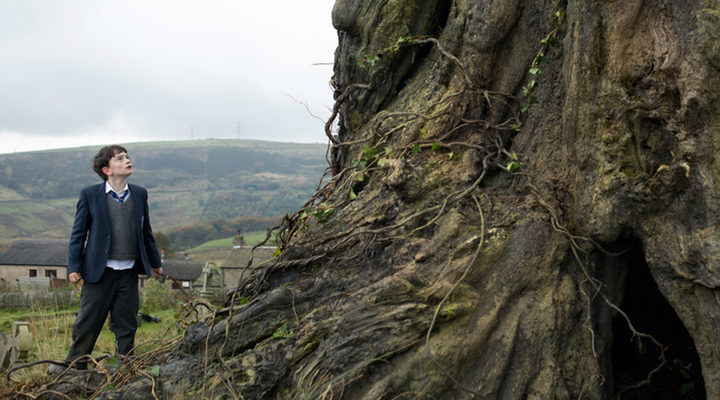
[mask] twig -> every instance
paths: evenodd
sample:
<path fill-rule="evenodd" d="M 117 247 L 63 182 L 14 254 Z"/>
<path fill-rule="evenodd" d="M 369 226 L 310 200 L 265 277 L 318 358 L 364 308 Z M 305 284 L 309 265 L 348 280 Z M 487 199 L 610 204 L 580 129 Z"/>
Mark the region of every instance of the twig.
<path fill-rule="evenodd" d="M 151 392 L 153 399 L 158 400 L 158 399 L 155 392 L 155 385 L 156 387 L 155 379 L 149 374 L 144 371 L 138 371 L 140 374 L 150 379 L 152 384 L 151 387 Z"/>
<path fill-rule="evenodd" d="M 307 102 L 304 102 L 297 99 L 291 95 L 287 93 L 280 91 L 280 93 L 286 96 L 292 100 L 293 101 L 301 105 L 303 105 L 310 116 L 318 120 L 323 123 L 326 123 L 323 119 L 316 115 L 311 111 Z"/>
<path fill-rule="evenodd" d="M 660 352 L 659 360 L 661 361 L 659 365 L 649 372 L 645 380 L 638 382 L 631 386 L 627 387 L 615 394 L 615 399 L 620 399 L 620 395 L 626 391 L 647 385 L 651 383 L 652 376 L 658 372 L 667 364 L 667 360 L 665 356 L 665 352 L 668 348 L 668 346 L 664 346 L 651 335 L 639 332 L 635 329 L 630 319 L 627 314 L 614 304 L 603 294 L 603 297 L 608 305 L 622 315 L 626 322 L 634 337 L 638 337 L 640 339 L 645 338 L 650 340 L 659 348 Z"/>
<path fill-rule="evenodd" d="M 370 90 L 370 85 L 366 84 L 353 83 L 345 87 L 344 91 L 337 99 L 332 110 L 331 116 L 330 116 L 325 124 L 325 133 L 328 138 L 335 146 L 339 142 L 333 137 L 332 132 L 332 125 L 339 112 L 339 110 L 342 104 L 355 90 L 360 89 Z"/>
<path fill-rule="evenodd" d="M 46 394 L 52 394 L 58 396 L 60 396 L 69 400 L 72 400 L 72 398 L 63 393 L 57 391 L 51 390 L 44 390 L 39 393 L 34 397 L 24 393 L 20 393 L 33 399 L 42 398 L 40 397 Z"/>
<path fill-rule="evenodd" d="M 239 400 L 243 397 L 237 393 L 233 387 L 232 383 L 230 380 L 232 377 L 232 370 L 221 356 L 218 356 L 219 360 L 222 365 L 225 369 L 231 373 L 231 374 L 229 379 L 224 373 L 223 372 L 221 377 L 221 381 L 225 386 L 227 390 L 228 390 L 235 400 Z"/>
<path fill-rule="evenodd" d="M 295 307 L 295 291 L 293 288 L 292 293 L 292 310 L 296 320 L 297 329 L 301 328 L 300 327 L 300 320 Z"/>
<path fill-rule="evenodd" d="M 602 292 L 603 283 L 597 279 L 591 276 L 586 267 L 586 263 L 580 258 L 578 251 L 586 252 L 578 245 L 577 240 L 583 240 L 589 242 L 596 248 L 603 253 L 610 256 L 619 256 L 630 250 L 629 248 L 617 253 L 612 253 L 604 249 L 596 242 L 590 238 L 573 235 L 572 233 L 560 224 L 557 215 L 549 205 L 543 200 L 539 190 L 533 184 L 527 183 L 537 197 L 539 203 L 550 213 L 551 225 L 554 230 L 566 236 L 570 245 L 571 251 L 578 265 L 585 276 L 585 282 L 589 282 L 595 290 L 595 294 L 591 297 L 580 287 L 582 293 L 587 299 L 588 314 L 586 327 L 590 330 L 592 349 L 598 371 L 600 370 L 599 358 L 595 349 L 595 333 L 590 320 L 590 314 L 592 310 L 591 304 L 593 299 L 599 294 L 607 305 L 623 316 L 634 337 L 645 338 L 651 341 L 657 346 L 660 351 L 660 362 L 658 366 L 649 372 L 646 379 L 624 389 L 614 395 L 618 398 L 620 394 L 626 391 L 649 384 L 653 375 L 662 369 L 667 363 L 665 356 L 665 352 L 668 347 L 662 344 L 652 335 L 640 332 L 635 329 L 629 317 Z M 605 378 L 602 374 L 598 372 L 597 376 L 604 382 Z"/>
<path fill-rule="evenodd" d="M 442 54 L 451 60 L 459 67 L 462 72 L 462 76 L 469 87 L 474 87 L 473 83 L 467 70 L 461 61 L 456 57 L 452 54 L 447 51 L 443 48 L 438 40 L 434 38 L 426 38 L 424 39 L 416 39 L 410 42 L 413 43 L 421 44 L 426 43 L 433 43 Z"/>

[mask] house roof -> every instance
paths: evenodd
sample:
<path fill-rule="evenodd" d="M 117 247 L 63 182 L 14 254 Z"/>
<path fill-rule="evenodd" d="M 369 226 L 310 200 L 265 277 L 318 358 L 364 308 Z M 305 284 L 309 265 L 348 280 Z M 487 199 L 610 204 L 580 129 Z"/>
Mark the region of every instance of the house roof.
<path fill-rule="evenodd" d="M 68 242 L 61 240 L 15 240 L 0 254 L 0 265 L 26 265 L 49 266 L 67 266 L 68 254 Z"/>
<path fill-rule="evenodd" d="M 170 276 L 179 281 L 194 281 L 201 276 L 204 265 L 205 263 L 197 261 L 171 258 L 169 259 L 165 259 L 162 264 L 163 274 Z"/>
<path fill-rule="evenodd" d="M 220 268 L 246 267 L 250 256 L 251 246 L 244 246 L 246 247 L 234 248 L 222 263 Z M 264 246 L 254 249 L 253 260 L 253 265 L 255 266 L 264 261 L 271 259 L 276 250 L 276 247 Z"/>

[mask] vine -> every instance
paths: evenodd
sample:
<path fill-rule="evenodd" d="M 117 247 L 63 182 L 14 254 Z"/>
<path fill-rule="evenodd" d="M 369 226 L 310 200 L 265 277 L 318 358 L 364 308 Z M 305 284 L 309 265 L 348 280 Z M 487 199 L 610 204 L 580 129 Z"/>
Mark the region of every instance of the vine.
<path fill-rule="evenodd" d="M 484 153 L 482 178 L 472 184 L 470 189 L 448 196 L 440 205 L 428 208 L 412 215 L 399 223 L 375 230 L 359 230 L 351 228 L 335 236 L 345 238 L 335 245 L 339 246 L 355 236 L 384 234 L 401 228 L 410 221 L 429 213 L 438 212 L 427 224 L 412 230 L 411 234 L 432 224 L 447 207 L 462 198 L 479 186 L 489 168 L 498 167 L 513 173 L 521 166 L 518 154 L 506 150 L 497 132 L 511 129 L 519 132 L 522 120 L 517 114 L 498 124 L 493 124 L 483 119 L 468 119 L 452 111 L 451 103 L 455 100 L 467 96 L 480 95 L 492 106 L 493 99 L 509 105 L 514 96 L 484 89 L 476 89 L 465 67 L 459 59 L 444 49 L 436 38 L 407 36 L 398 38 L 394 44 L 373 55 L 365 54 L 357 63 L 362 68 L 374 67 L 377 63 L 398 53 L 403 47 L 430 43 L 434 45 L 442 56 L 449 58 L 460 71 L 467 88 L 449 95 L 427 107 L 424 112 L 387 112 L 377 120 L 371 132 L 376 132 L 385 121 L 395 118 L 406 119 L 385 132 L 373 145 L 369 144 L 374 135 L 351 142 L 340 142 L 331 133 L 330 129 L 339 111 L 339 106 L 357 89 L 371 90 L 370 84 L 350 84 L 338 98 L 326 126 L 326 133 L 334 149 L 362 144 L 361 156 L 343 169 L 333 164 L 333 176 L 297 213 L 286 217 L 282 224 L 272 229 L 280 229 L 277 256 L 299 232 L 309 232 L 313 227 L 327 222 L 338 208 L 358 198 L 356 189 L 367 183 L 372 174 L 386 167 L 389 159 L 402 159 L 420 154 L 425 148 L 435 153 L 447 149 L 448 160 L 455 160 L 459 154 L 451 149 L 474 149 Z M 391 146 L 386 144 L 391 136 L 421 121 L 428 122 L 441 118 L 449 118 L 457 121 L 454 127 L 437 139 L 418 140 L 403 146 Z M 564 20 L 565 11 L 559 11 L 555 13 L 556 25 L 541 42 L 541 47 L 531 64 L 529 72 L 532 77 L 542 72 L 539 65 L 545 62 L 546 46 L 557 43 L 557 34 Z M 462 131 L 476 127 L 489 134 L 489 142 L 483 144 L 448 139 Z M 536 101 L 532 93 L 538 82 L 533 79 L 523 89 L 523 94 L 530 104 Z M 301 260 L 290 261 L 291 265 L 306 265 L 323 257 L 318 255 L 308 258 L 306 263 Z M 527 103 L 521 102 L 520 114 L 527 112 Z M 388 236 L 386 240 L 396 239 L 407 235 L 396 234 Z M 420 138 L 428 135 L 424 128 L 419 128 Z M 315 224 L 308 224 L 308 216 L 315 216 Z M 289 266 L 287 261 L 274 264 L 283 267 Z M 443 110 L 438 112 L 431 111 L 437 109 Z"/>
<path fill-rule="evenodd" d="M 365 55 L 357 61 L 360 68 L 373 68 L 384 59 L 396 55 L 403 47 L 431 44 L 458 69 L 463 88 L 447 95 L 418 111 L 389 111 L 379 113 L 359 140 L 343 142 L 332 133 L 332 126 L 340 111 L 341 105 L 351 100 L 357 91 L 373 89 L 369 83 L 348 84 L 337 98 L 330 117 L 325 125 L 330 149 L 344 150 L 357 156 L 343 167 L 334 159 L 321 178 L 316 193 L 295 213 L 285 216 L 280 224 L 268 230 L 265 240 L 254 247 L 247 265 L 230 296 L 225 308 L 214 312 L 205 342 L 205 373 L 210 371 L 208 363 L 215 362 L 227 369 L 224 347 L 230 335 L 230 323 L 225 324 L 225 341 L 215 355 L 208 354 L 210 334 L 217 318 L 231 318 L 236 311 L 248 306 L 268 283 L 266 278 L 275 271 L 292 267 L 302 268 L 317 273 L 322 265 L 355 259 L 376 241 L 396 241 L 411 237 L 435 224 L 450 207 L 462 201 L 473 201 L 477 208 L 480 220 L 480 239 L 469 263 L 465 265 L 460 276 L 435 306 L 424 340 L 426 354 L 443 374 L 460 389 L 476 396 L 481 395 L 457 380 L 432 354 L 430 340 L 442 306 L 465 278 L 482 251 L 485 240 L 485 215 L 478 199 L 481 187 L 490 173 L 499 172 L 528 177 L 518 171 L 521 166 L 521 157 L 512 150 L 502 134 L 520 131 L 530 106 L 538 102 L 534 95 L 546 56 L 547 47 L 558 43 L 557 35 L 564 21 L 565 11 L 557 11 L 555 27 L 540 42 L 541 46 L 527 71 L 530 80 L 522 89 L 521 97 L 477 87 L 462 62 L 442 47 L 439 39 L 424 37 L 403 37 L 376 55 Z M 308 251 L 299 255 L 283 257 L 288 246 L 303 235 L 311 235 L 316 228 L 327 224 L 349 205 L 362 201 L 362 190 L 395 163 L 445 155 L 448 162 L 455 160 L 465 151 L 474 151 L 480 154 L 481 171 L 472 180 L 448 191 L 439 199 L 433 199 L 428 206 L 404 216 L 395 216 L 374 227 L 370 224 L 354 226 L 340 226 L 325 237 L 312 237 Z M 526 182 L 537 201 L 549 216 L 552 228 L 566 237 L 573 256 L 584 276 L 579 287 L 587 303 L 586 327 L 590 330 L 593 355 L 600 372 L 591 312 L 593 299 L 600 296 L 608 306 L 623 316 L 634 335 L 651 340 L 661 349 L 662 363 L 648 375 L 647 382 L 665 364 L 664 347 L 651 336 L 637 331 L 627 316 L 602 293 L 603 283 L 593 276 L 581 254 L 586 252 L 580 243 L 589 243 L 601 251 L 607 252 L 591 239 L 573 234 L 561 224 L 554 207 L 550 206 L 545 195 L 531 182 Z M 345 384 L 359 378 L 350 375 L 373 362 L 384 361 L 392 352 L 361 363 L 333 378 L 315 370 L 300 378 L 301 386 L 311 388 L 313 397 L 332 397 L 336 386 L 341 393 Z M 479 118 L 468 118 L 457 105 L 477 99 L 487 102 L 488 108 L 504 107 L 506 119 L 500 122 Z M 252 269 L 254 249 L 268 241 L 274 231 L 278 231 L 276 259 L 261 268 L 254 268 L 258 273 L 248 277 L 244 274 Z M 301 321 L 295 309 L 294 288 L 292 304 L 295 319 L 295 328 L 284 322 L 270 335 L 274 340 L 292 339 L 301 329 Z M 441 132 L 429 132 L 429 122 L 440 122 L 448 128 Z M 222 383 L 234 397 L 239 398 L 231 382 L 223 378 Z M 400 133 L 408 133 L 407 140 L 399 141 Z M 597 378 L 603 383 L 604 377 L 598 372 Z M 154 370 L 142 373 L 152 377 Z"/>
<path fill-rule="evenodd" d="M 505 147 L 499 133 L 506 130 L 519 132 L 531 105 L 539 103 L 534 95 L 546 56 L 547 47 L 558 43 L 557 35 L 564 22 L 565 10 L 555 12 L 555 26 L 540 42 L 540 47 L 527 72 L 530 80 L 522 89 L 522 99 L 519 103 L 519 113 L 496 125 L 485 119 L 469 119 L 451 110 L 453 101 L 470 96 L 482 96 L 490 106 L 495 100 L 509 106 L 515 101 L 513 96 L 474 87 L 466 69 L 459 60 L 443 49 L 437 39 L 405 37 L 376 55 L 366 55 L 358 61 L 361 68 L 372 68 L 383 59 L 397 53 L 401 47 L 432 42 L 440 53 L 452 59 L 461 72 L 466 88 L 445 97 L 430 105 L 422 112 L 392 111 L 379 116 L 367 137 L 351 142 L 332 141 L 336 148 L 362 145 L 359 157 L 342 170 L 337 171 L 323 189 L 318 191 L 302 211 L 286 220 L 288 234 L 277 235 L 284 241 L 281 246 L 286 246 L 298 232 L 308 232 L 306 221 L 309 215 L 315 216 L 316 223 L 325 223 L 333 216 L 333 212 L 358 198 L 355 188 L 357 184 L 366 185 L 374 174 L 387 166 L 389 160 L 418 156 L 426 150 L 433 152 L 447 151 L 449 161 L 456 158 L 458 149 L 472 149 L 482 152 L 482 172 L 471 185 L 448 195 L 437 204 L 420 210 L 393 223 L 376 229 L 350 227 L 330 237 L 316 240 L 316 247 L 323 248 L 321 252 L 305 258 L 276 262 L 264 271 L 261 280 L 274 270 L 295 266 L 310 266 L 322 260 L 329 262 L 353 259 L 357 254 L 336 255 L 350 246 L 350 242 L 360 237 L 368 237 L 370 242 L 377 240 L 395 240 L 407 238 L 435 223 L 451 205 L 469 196 L 476 202 L 484 226 L 483 214 L 475 194 L 489 171 L 495 168 L 514 173 L 521 167 L 519 156 Z M 588 310 L 586 324 L 591 336 L 592 350 L 599 371 L 598 356 L 595 347 L 595 332 L 592 326 L 591 303 L 599 295 L 608 306 L 622 315 L 635 336 L 648 339 L 660 348 L 662 359 L 660 365 L 648 374 L 647 380 L 632 387 L 646 384 L 657 371 L 665 365 L 664 352 L 666 348 L 651 336 L 637 331 L 628 317 L 602 293 L 602 283 L 591 275 L 580 253 L 585 252 L 578 242 L 584 240 L 604 252 L 601 246 L 590 239 L 574 235 L 560 224 L 558 217 L 535 186 L 528 182 L 536 198 L 549 214 L 553 229 L 567 237 L 573 255 L 584 275 L 581 291 L 586 300 Z M 437 120 L 443 118 L 454 121 L 451 128 L 435 139 L 423 128 L 416 129 L 420 139 L 403 145 L 389 145 L 389 139 L 402 130 L 413 129 L 414 125 Z M 473 390 L 466 388 L 456 379 L 447 373 L 445 368 L 431 354 L 430 339 L 440 308 L 462 280 L 466 277 L 470 267 L 481 251 L 484 240 L 482 236 L 476 252 L 460 277 L 437 305 L 425 338 L 426 353 L 444 374 L 462 390 L 477 395 Z M 453 139 L 465 130 L 474 128 L 483 131 L 485 140 L 479 141 Z M 404 227 L 426 215 L 431 215 L 428 221 L 403 233 Z M 378 135 L 382 124 L 392 119 L 396 120 L 395 126 Z M 589 293 L 582 287 L 589 283 L 593 293 Z M 603 383 L 606 379 L 598 372 L 597 378 Z M 369 90 L 369 85 L 356 85 Z M 486 231 L 483 225 L 481 235 Z"/>
<path fill-rule="evenodd" d="M 369 137 L 350 143 L 335 143 L 337 147 L 363 144 L 360 157 L 348 167 L 333 177 L 332 186 L 335 193 L 341 193 L 332 208 L 343 206 L 345 202 L 357 200 L 357 195 L 352 186 L 357 183 L 365 183 L 376 172 L 387 166 L 389 159 L 417 156 L 426 150 L 433 152 L 447 151 L 449 160 L 457 158 L 456 149 L 474 149 L 484 153 L 482 174 L 468 187 L 446 196 L 440 203 L 420 210 L 392 224 L 377 229 L 349 228 L 330 238 L 324 239 L 320 244 L 332 242 L 334 248 L 345 248 L 351 240 L 361 236 L 391 240 L 407 238 L 435 223 L 449 206 L 468 196 L 472 196 L 478 206 L 482 219 L 482 211 L 474 194 L 490 170 L 495 167 L 512 173 L 517 171 L 521 165 L 519 156 L 505 147 L 498 133 L 508 129 L 519 132 L 531 106 L 539 102 L 534 94 L 547 59 L 546 54 L 548 47 L 558 43 L 558 33 L 563 25 L 566 13 L 562 10 L 555 13 L 555 26 L 540 42 L 540 46 L 527 71 L 529 82 L 522 87 L 522 96 L 519 102 L 519 113 L 498 124 L 492 124 L 486 120 L 469 120 L 453 111 L 449 104 L 453 99 L 480 94 L 490 105 L 495 101 L 515 100 L 512 96 L 475 88 L 464 67 L 455 56 L 451 58 L 462 72 L 462 78 L 467 84 L 466 88 L 450 95 L 429 106 L 422 112 L 388 112 L 378 118 Z M 657 371 L 665 365 L 664 352 L 666 348 L 651 336 L 637 331 L 628 317 L 602 293 L 602 283 L 591 276 L 586 264 L 579 255 L 583 251 L 578 242 L 587 241 L 605 253 L 601 246 L 588 238 L 573 235 L 561 225 L 553 209 L 543 200 L 539 190 L 533 189 L 534 193 L 539 202 L 551 216 L 552 227 L 567 237 L 573 255 L 585 277 L 580 289 L 587 302 L 588 311 L 586 325 L 591 334 L 592 351 L 597 363 L 598 357 L 595 347 L 595 333 L 592 326 L 591 303 L 593 298 L 600 296 L 609 307 L 622 315 L 635 336 L 648 339 L 660 348 L 662 359 L 659 366 L 649 373 L 646 381 L 640 382 L 635 386 L 646 384 Z M 446 132 L 439 137 L 426 139 L 427 133 L 422 127 L 417 131 L 421 139 L 401 146 L 390 146 L 386 144 L 390 137 L 401 130 L 411 129 L 414 124 L 436 120 L 441 118 L 453 119 L 456 123 Z M 424 38 L 400 38 L 396 44 L 373 56 L 367 55 L 360 60 L 359 65 L 364 68 L 373 67 L 384 58 L 397 53 L 402 46 L 424 43 L 433 43 L 443 55 L 448 55 L 436 39 Z M 463 274 L 437 306 L 425 340 L 426 352 L 441 371 L 447 375 L 446 370 L 432 355 L 430 349 L 430 336 L 440 308 L 456 287 L 467 275 L 471 262 L 465 269 Z M 462 131 L 478 127 L 485 135 L 486 140 L 479 142 L 453 139 Z M 399 119 L 394 127 L 382 134 L 373 144 L 369 144 L 382 123 L 392 118 Z M 408 223 L 431 213 L 429 221 L 405 232 L 400 232 Z M 478 395 L 473 390 L 464 387 L 451 376 L 447 377 L 463 390 Z M 336 259 L 327 251 L 316 256 L 323 258 Z M 483 244 L 482 238 L 473 259 L 478 256 Z M 589 293 L 582 287 L 589 284 L 593 293 Z M 604 378 L 599 372 L 597 376 L 602 385 Z"/>
<path fill-rule="evenodd" d="M 530 76 L 530 80 L 523 88 L 523 96 L 524 100 L 520 102 L 520 110 L 521 114 L 526 114 L 530 105 L 539 103 L 533 92 L 538 84 L 537 77 L 542 73 L 541 65 L 547 61 L 545 54 L 549 45 L 554 45 L 558 44 L 558 40 L 557 35 L 565 20 L 566 10 L 554 12 L 555 19 L 556 19 L 554 28 L 549 32 L 547 36 L 540 41 L 541 46 L 536 55 L 533 59 L 527 72 Z M 519 131 L 520 125 L 514 128 Z"/>

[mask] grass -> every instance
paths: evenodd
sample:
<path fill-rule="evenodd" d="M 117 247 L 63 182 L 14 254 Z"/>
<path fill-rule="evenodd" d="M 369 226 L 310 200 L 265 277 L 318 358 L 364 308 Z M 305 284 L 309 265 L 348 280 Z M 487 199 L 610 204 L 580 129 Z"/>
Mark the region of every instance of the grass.
<path fill-rule="evenodd" d="M 0 185 L 0 201 L 14 201 L 23 200 L 26 198 L 24 197 L 13 190 L 4 186 Z"/>
<path fill-rule="evenodd" d="M 2 235 L 5 240 L 18 237 L 27 238 L 36 236 L 33 233 L 40 235 L 45 235 L 48 231 L 65 232 L 69 233 L 69 229 L 72 225 L 74 208 L 66 201 L 64 203 L 59 200 L 53 202 L 49 201 L 23 200 L 25 201 L 0 201 L 0 222 L 3 226 Z M 49 236 L 60 238 L 66 238 L 66 234 L 60 235 L 51 235 Z"/>
<path fill-rule="evenodd" d="M 212 248 L 223 247 L 233 247 L 233 241 L 234 237 L 229 237 L 208 241 L 202 244 L 186 251 L 191 252 L 195 252 L 201 250 Z"/>
<path fill-rule="evenodd" d="M 209 241 L 186 251 L 190 253 L 213 248 L 225 247 L 232 248 L 233 244 L 234 236 Z M 252 246 L 259 243 L 266 237 L 266 231 L 254 231 L 252 232 L 243 233 L 243 236 L 247 245 Z M 274 233 L 265 245 L 273 245 Z"/>
<path fill-rule="evenodd" d="M 221 265 L 231 253 L 233 249 L 233 241 L 234 237 L 227 237 L 206 242 L 200 245 L 186 251 L 191 260 L 202 262 L 211 262 L 217 265 Z M 254 245 L 261 242 L 265 238 L 266 232 L 264 231 L 244 232 L 243 235 L 247 245 Z M 274 236 L 265 244 L 271 246 L 275 246 Z"/>
<path fill-rule="evenodd" d="M 4 310 L 0 311 L 0 332 L 8 334 L 10 333 L 12 327 L 12 323 L 18 321 L 24 321 L 37 320 L 45 318 L 54 318 L 64 313 L 72 313 L 73 315 L 77 312 L 77 308 L 69 309 L 47 308 L 36 308 L 34 309 L 18 309 Z"/>
<path fill-rule="evenodd" d="M 52 360 L 59 361 L 64 360 L 71 344 L 72 326 L 79 306 L 65 308 L 55 308 L 19 310 L 0 310 L 0 331 L 9 335 L 13 321 L 29 321 L 29 330 L 32 335 L 32 347 L 28 354 L 28 358 L 17 363 L 30 363 L 42 360 Z M 136 333 L 136 345 L 135 354 L 139 355 L 153 350 L 183 333 L 176 323 L 179 306 L 175 305 L 164 309 L 155 309 L 149 314 L 160 318 L 161 322 L 156 323 L 143 321 Z M 114 361 L 115 345 L 108 318 L 97 341 L 92 354 L 95 359 L 107 353 L 112 356 L 110 362 Z M 31 367 L 22 369 L 12 374 L 13 382 L 42 382 L 50 379 L 45 375 L 48 364 L 44 363 Z M 152 296 L 172 296 L 168 283 L 160 290 L 154 290 Z"/>
<path fill-rule="evenodd" d="M 256 231 L 254 232 L 249 232 L 243 235 L 245 239 L 247 245 L 255 245 L 259 243 L 266 238 L 266 231 Z M 265 245 L 274 246 L 275 233 L 274 232 L 268 240 Z"/>

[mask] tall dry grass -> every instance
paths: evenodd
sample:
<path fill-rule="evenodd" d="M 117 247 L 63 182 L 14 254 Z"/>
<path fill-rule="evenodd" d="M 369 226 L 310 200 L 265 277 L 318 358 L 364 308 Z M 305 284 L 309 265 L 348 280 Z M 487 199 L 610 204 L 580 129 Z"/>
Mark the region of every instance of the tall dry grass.
<path fill-rule="evenodd" d="M 68 308 L 59 306 L 46 308 L 34 307 L 29 310 L 0 310 L 0 325 L 10 327 L 12 320 L 24 320 L 29 322 L 29 330 L 32 335 L 33 345 L 26 360 L 18 360 L 14 365 L 28 364 L 45 360 L 60 361 L 64 360 L 72 340 L 72 326 L 78 309 L 78 305 Z M 182 334 L 182 324 L 177 324 L 180 304 L 168 283 L 162 284 L 151 279 L 151 284 L 141 291 L 141 311 L 160 318 L 161 322 L 142 322 L 136 333 L 136 345 L 135 354 L 139 355 L 152 351 Z M 7 381 L 7 376 L 3 370 L 0 378 L 0 387 L 30 386 L 47 382 L 50 378 L 45 374 L 49 363 L 39 363 L 38 365 L 19 369 L 11 374 L 11 381 Z M 110 328 L 109 316 L 91 354 L 95 359 L 108 356 L 104 362 L 115 363 L 115 351 L 114 336 Z M 9 329 L 2 329 L 7 334 L 11 333 Z"/>

